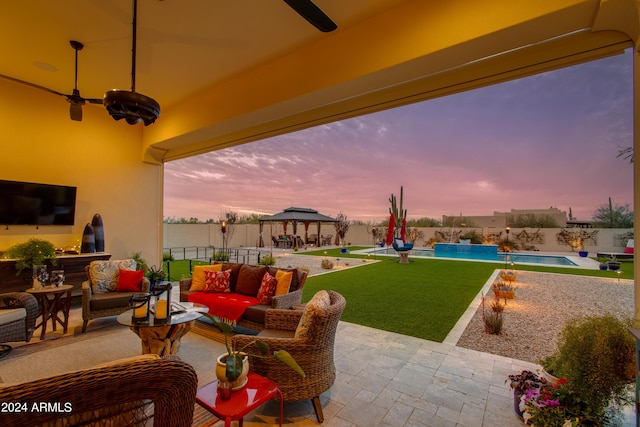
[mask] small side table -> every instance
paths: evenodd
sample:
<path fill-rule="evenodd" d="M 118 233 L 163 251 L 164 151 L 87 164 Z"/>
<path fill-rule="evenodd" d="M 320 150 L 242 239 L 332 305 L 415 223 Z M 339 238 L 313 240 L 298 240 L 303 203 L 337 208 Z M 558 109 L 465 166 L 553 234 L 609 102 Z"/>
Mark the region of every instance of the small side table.
<path fill-rule="evenodd" d="M 251 411 L 277 396 L 280 401 L 280 427 L 282 427 L 283 411 L 283 395 L 276 383 L 256 373 L 249 372 L 247 385 L 242 389 L 233 392 L 228 400 L 222 400 L 218 395 L 218 380 L 214 381 L 198 389 L 196 396 L 196 402 L 217 417 L 225 420 L 225 427 L 230 427 L 232 420 L 238 420 L 240 427 L 243 425 L 243 417 Z"/>
<path fill-rule="evenodd" d="M 35 328 L 42 327 L 40 338 L 42 341 L 45 336 L 47 323 L 50 318 L 52 321 L 52 330 L 56 331 L 58 322 L 63 328 L 63 333 L 67 333 L 72 290 L 73 290 L 73 285 L 61 285 L 63 286 L 53 287 L 47 286 L 40 289 L 26 289 L 27 292 L 33 295 L 38 299 L 42 317 L 41 322 L 35 326 Z M 59 317 L 61 313 L 63 318 Z M 48 296 L 52 296 L 51 300 Z"/>

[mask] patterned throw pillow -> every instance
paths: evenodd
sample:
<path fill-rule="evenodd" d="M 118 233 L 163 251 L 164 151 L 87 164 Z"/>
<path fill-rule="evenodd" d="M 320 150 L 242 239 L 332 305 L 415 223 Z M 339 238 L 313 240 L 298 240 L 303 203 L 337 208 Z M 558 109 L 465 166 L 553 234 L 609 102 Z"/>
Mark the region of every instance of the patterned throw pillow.
<path fill-rule="evenodd" d="M 257 296 L 257 297 L 261 304 L 266 305 L 270 305 L 274 294 L 276 290 L 277 283 L 277 279 L 267 272 L 263 276 L 261 283 Z"/>
<path fill-rule="evenodd" d="M 307 304 L 304 312 L 296 329 L 294 337 L 297 338 L 306 338 L 309 333 L 309 329 L 313 321 L 313 318 L 317 312 L 327 308 L 330 306 L 330 297 L 328 291 L 322 290 L 317 292 Z"/>
<path fill-rule="evenodd" d="M 211 293 L 215 293 L 230 292 L 230 282 L 231 271 L 230 269 L 223 271 L 214 271 L 204 270 L 205 284 L 203 292 Z"/>
<path fill-rule="evenodd" d="M 116 290 L 118 285 L 119 273 L 120 270 L 136 270 L 137 264 L 135 260 L 131 259 L 124 260 L 109 260 L 91 261 L 89 268 L 89 275 L 93 294 L 117 291 Z"/>

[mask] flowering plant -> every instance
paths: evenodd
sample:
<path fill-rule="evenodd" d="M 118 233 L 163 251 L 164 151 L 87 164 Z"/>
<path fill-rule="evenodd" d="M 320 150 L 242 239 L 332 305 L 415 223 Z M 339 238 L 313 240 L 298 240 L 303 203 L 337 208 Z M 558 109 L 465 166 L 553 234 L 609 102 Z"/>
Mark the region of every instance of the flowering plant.
<path fill-rule="evenodd" d="M 597 417 L 586 401 L 582 399 L 578 391 L 572 388 L 566 379 L 560 379 L 548 383 L 539 388 L 531 388 L 526 390 L 520 404 L 523 411 L 523 417 L 526 424 L 538 427 L 549 426 L 555 426 L 570 427 L 599 425 L 596 421 Z"/>

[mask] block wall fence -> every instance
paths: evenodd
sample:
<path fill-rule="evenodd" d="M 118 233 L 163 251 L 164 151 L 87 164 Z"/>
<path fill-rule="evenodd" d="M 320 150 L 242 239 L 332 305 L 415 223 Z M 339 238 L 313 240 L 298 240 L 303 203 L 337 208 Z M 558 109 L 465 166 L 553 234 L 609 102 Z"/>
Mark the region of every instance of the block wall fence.
<path fill-rule="evenodd" d="M 191 247 L 195 246 L 206 247 L 222 247 L 222 235 L 219 224 L 165 224 L 163 226 L 163 248 Z M 633 228 L 628 229 L 584 229 L 588 231 L 598 230 L 596 238 L 597 244 L 586 244 L 585 249 L 590 252 L 589 256 L 595 256 L 596 252 L 622 252 L 627 242 L 626 237 L 633 234 Z M 240 224 L 232 226 L 232 230 L 227 232 L 227 239 L 226 246 L 236 248 L 240 247 L 257 248 L 259 240 L 259 224 Z M 543 252 L 571 252 L 570 248 L 565 245 L 558 244 L 556 236 L 562 229 L 558 228 L 528 228 L 524 229 L 512 228 L 510 232 L 510 239 L 522 230 L 526 230 L 529 234 L 539 231 L 542 235 L 542 243 L 534 243 L 536 249 Z M 370 225 L 352 225 L 345 238 L 347 244 L 362 246 L 372 246 L 374 242 Z M 426 242 L 434 236 L 437 231 L 450 232 L 450 227 L 416 227 L 424 233 L 424 238 L 418 240 L 415 244 L 416 248 L 424 247 Z M 263 231 L 263 240 L 267 248 L 272 235 L 276 236 L 284 233 L 282 224 L 275 224 L 271 225 L 265 224 Z M 463 228 L 463 233 L 469 230 L 474 230 L 479 234 L 485 235 L 502 232 L 502 237 L 506 236 L 503 228 L 486 227 L 484 228 Z M 325 236 L 329 234 L 335 236 L 336 232 L 332 224 L 323 224 L 321 228 L 321 234 Z M 296 233 L 304 239 L 305 234 L 304 225 L 299 225 Z M 309 225 L 308 234 L 317 234 L 317 230 L 314 225 Z M 287 230 L 292 235 L 292 227 L 290 223 Z M 307 250 L 313 249 L 307 246 Z"/>

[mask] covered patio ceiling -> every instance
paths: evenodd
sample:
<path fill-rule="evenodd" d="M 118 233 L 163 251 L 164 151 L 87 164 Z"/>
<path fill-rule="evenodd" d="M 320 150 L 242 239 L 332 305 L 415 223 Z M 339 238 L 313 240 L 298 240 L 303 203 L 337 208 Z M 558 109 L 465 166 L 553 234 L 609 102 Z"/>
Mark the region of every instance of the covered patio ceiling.
<path fill-rule="evenodd" d="M 339 26 L 335 31 L 323 34 L 291 10 L 283 1 L 244 0 L 237 2 L 139 0 L 137 91 L 158 100 L 162 112 L 154 125 L 139 128 L 144 147 L 141 155 L 144 161 L 158 164 L 368 113 L 501 82 L 622 52 L 637 41 L 639 29 L 639 2 L 632 0 L 557 0 L 553 1 L 465 0 L 434 1 L 420 0 L 313 0 Z M 70 0 L 62 3 L 27 0 L 6 3 L 0 21 L 0 46 L 4 54 L 0 73 L 67 93 L 73 85 L 73 53 L 68 40 L 79 40 L 86 45 L 79 58 L 79 86 L 84 96 L 94 98 L 113 88 L 129 90 L 131 65 L 131 0 Z M 83 108 L 105 108 L 99 105 L 87 105 Z M 25 92 L 39 90 L 25 87 Z"/>

